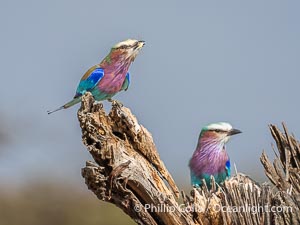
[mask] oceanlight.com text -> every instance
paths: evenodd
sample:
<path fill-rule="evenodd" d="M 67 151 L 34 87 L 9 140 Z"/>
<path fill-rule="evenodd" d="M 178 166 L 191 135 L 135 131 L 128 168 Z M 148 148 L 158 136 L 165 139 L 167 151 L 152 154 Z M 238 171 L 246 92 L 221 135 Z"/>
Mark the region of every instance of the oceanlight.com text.
<path fill-rule="evenodd" d="M 213 206 L 212 210 L 216 212 L 238 213 L 245 213 L 245 212 L 254 214 L 258 213 L 269 212 L 293 212 L 293 207 L 281 206 L 260 205 L 256 206 L 249 205 L 241 206 L 223 206 L 217 204 Z M 151 212 L 155 212 L 159 213 L 162 212 L 169 213 L 167 212 L 172 213 L 176 211 L 185 212 L 204 212 L 208 209 L 197 206 L 192 205 L 188 206 L 184 205 L 186 204 L 181 204 L 177 206 L 171 206 L 164 204 L 152 205 L 154 204 L 146 204 L 144 205 L 136 205 L 133 209 L 137 212 L 139 212 L 143 210 Z"/>

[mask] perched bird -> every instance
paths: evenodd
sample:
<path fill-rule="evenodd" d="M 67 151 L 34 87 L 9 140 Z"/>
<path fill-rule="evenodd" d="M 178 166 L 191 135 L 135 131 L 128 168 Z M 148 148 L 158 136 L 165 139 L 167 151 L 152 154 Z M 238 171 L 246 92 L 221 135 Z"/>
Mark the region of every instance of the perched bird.
<path fill-rule="evenodd" d="M 230 160 L 226 150 L 225 144 L 227 143 L 231 136 L 237 134 L 241 133 L 241 131 L 237 129 L 233 129 L 230 123 L 220 122 L 218 123 L 213 123 L 206 126 L 201 130 L 199 137 L 197 146 L 189 163 L 191 179 L 191 182 L 194 187 L 198 187 L 202 185 L 202 179 L 204 179 L 208 188 L 211 189 L 210 181 L 212 175 L 218 184 L 223 183 L 226 178 L 230 177 Z"/>
<path fill-rule="evenodd" d="M 129 67 L 134 60 L 141 49 L 144 46 L 145 42 L 136 40 L 129 39 L 119 43 L 112 47 L 110 53 L 105 57 L 101 63 L 95 65 L 88 70 L 83 76 L 80 81 L 73 99 L 59 108 L 52 111 L 48 111 L 48 115 L 59 110 L 68 108 L 80 102 L 82 95 L 87 92 L 91 92 L 94 98 L 98 101 L 107 100 L 112 101 L 111 99 L 114 95 L 123 90 L 127 90 L 129 86 L 130 82 L 130 76 L 128 72 Z"/>

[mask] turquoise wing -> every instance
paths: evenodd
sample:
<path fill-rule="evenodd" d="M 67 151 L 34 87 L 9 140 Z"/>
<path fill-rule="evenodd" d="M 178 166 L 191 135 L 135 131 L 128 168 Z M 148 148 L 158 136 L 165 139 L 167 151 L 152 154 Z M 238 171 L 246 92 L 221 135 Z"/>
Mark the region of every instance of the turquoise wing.
<path fill-rule="evenodd" d="M 128 88 L 130 84 L 130 76 L 129 71 L 126 75 L 126 77 L 122 86 L 121 90 L 123 90 L 127 91 Z"/>
<path fill-rule="evenodd" d="M 191 181 L 192 186 L 196 187 L 200 187 L 202 184 L 202 180 L 195 175 L 192 171 L 190 171 Z"/>
<path fill-rule="evenodd" d="M 76 93 L 74 98 L 81 96 L 86 92 L 89 91 L 95 87 L 103 77 L 104 75 L 104 70 L 101 68 L 95 68 L 90 74 L 89 76 L 84 76 L 80 82 L 77 88 Z"/>

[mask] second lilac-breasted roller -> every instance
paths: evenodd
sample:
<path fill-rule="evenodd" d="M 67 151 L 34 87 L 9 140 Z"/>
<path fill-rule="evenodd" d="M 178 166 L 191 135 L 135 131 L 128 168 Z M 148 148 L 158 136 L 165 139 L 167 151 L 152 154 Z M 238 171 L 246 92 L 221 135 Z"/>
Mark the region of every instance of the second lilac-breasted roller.
<path fill-rule="evenodd" d="M 70 101 L 57 109 L 52 111 L 48 111 L 48 114 L 55 112 L 59 110 L 68 108 L 80 102 L 82 95 L 87 92 L 91 92 L 95 100 L 99 101 L 106 100 L 110 100 L 114 95 L 123 90 L 127 90 L 129 86 L 130 82 L 130 76 L 128 71 L 129 67 L 134 60 L 141 49 L 144 46 L 145 42 L 136 40 L 129 39 L 119 43 L 112 47 L 110 53 L 105 57 L 101 63 L 95 65 L 88 70 L 83 76 L 80 81 L 75 94 L 74 98 Z"/>
<path fill-rule="evenodd" d="M 202 180 L 204 179 L 209 189 L 211 188 L 210 181 L 212 175 L 218 184 L 222 183 L 231 175 L 230 160 L 228 154 L 226 150 L 226 144 L 229 140 L 231 136 L 237 134 L 241 133 L 241 131 L 232 127 L 229 123 L 220 122 L 218 123 L 213 123 L 206 126 L 201 130 L 199 137 L 197 146 L 189 163 L 191 179 L 191 182 L 194 187 L 200 187 L 202 184 Z"/>

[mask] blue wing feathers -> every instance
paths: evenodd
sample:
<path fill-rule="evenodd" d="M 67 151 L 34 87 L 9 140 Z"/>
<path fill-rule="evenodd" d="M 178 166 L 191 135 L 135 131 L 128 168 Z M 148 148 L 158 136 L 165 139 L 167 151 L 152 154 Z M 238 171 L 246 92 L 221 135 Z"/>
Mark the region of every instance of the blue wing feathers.
<path fill-rule="evenodd" d="M 96 68 L 85 80 L 81 80 L 77 88 L 75 98 L 80 96 L 84 94 L 87 91 L 89 91 L 96 86 L 103 77 L 104 75 L 104 70 L 101 68 Z"/>
<path fill-rule="evenodd" d="M 99 68 L 95 69 L 87 79 L 87 80 L 91 81 L 94 85 L 96 85 L 104 75 L 104 70 L 102 68 Z"/>
<path fill-rule="evenodd" d="M 122 86 L 122 90 L 128 91 L 127 90 L 130 84 L 130 76 L 129 71 L 126 75 L 126 77 Z"/>
<path fill-rule="evenodd" d="M 130 84 L 131 81 L 129 71 L 126 75 L 126 78 L 129 84 Z"/>
<path fill-rule="evenodd" d="M 225 166 L 227 173 L 227 177 L 230 177 L 231 175 L 231 170 L 230 166 L 231 166 L 230 164 L 230 160 L 228 160 L 225 165 Z"/>

